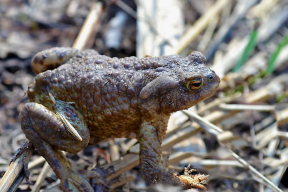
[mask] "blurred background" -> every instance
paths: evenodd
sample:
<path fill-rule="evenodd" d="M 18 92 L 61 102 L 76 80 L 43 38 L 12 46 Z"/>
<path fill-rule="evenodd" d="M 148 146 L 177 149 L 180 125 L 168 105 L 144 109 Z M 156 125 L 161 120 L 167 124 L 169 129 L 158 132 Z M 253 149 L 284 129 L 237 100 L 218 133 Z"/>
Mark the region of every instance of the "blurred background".
<path fill-rule="evenodd" d="M 209 182 L 207 186 L 209 191 L 278 191 L 269 184 L 236 160 L 227 149 L 232 150 L 283 191 L 288 191 L 288 131 L 288 9 L 288 0 L 163 0 L 118 0 L 110 1 L 66 0 L 0 0 L 0 177 L 4 175 L 12 156 L 26 138 L 22 132 L 19 122 L 18 115 L 22 107 L 28 100 L 25 92 L 36 76 L 31 69 L 31 60 L 35 53 L 53 47 L 76 47 L 80 49 L 94 49 L 101 54 L 119 58 L 131 56 L 143 57 L 147 55 L 158 56 L 178 54 L 185 56 L 194 51 L 201 51 L 206 57 L 208 65 L 222 78 L 219 90 L 210 98 L 195 107 L 189 109 L 189 113 L 178 112 L 172 115 L 168 127 L 167 135 L 163 143 L 163 149 L 170 154 L 170 168 L 183 174 L 183 168 L 188 165 L 195 170 L 195 174 L 209 174 Z M 96 166 L 108 164 L 134 151 L 136 140 L 123 138 L 108 141 L 95 146 L 85 148 L 82 152 L 67 155 L 81 170 Z M 112 181 L 121 184 L 113 187 L 119 191 L 166 191 L 162 188 L 150 189 L 140 177 L 137 163 Z M 30 168 L 30 181 L 36 182 L 42 169 L 44 161 L 35 152 L 31 158 L 32 162 L 40 161 Z M 52 171 L 48 171 L 42 182 L 37 184 L 41 190 L 48 191 L 59 182 Z M 211 126 L 205 126 L 193 118 L 190 113 L 197 114 L 222 129 L 219 133 L 213 135 Z M 29 185 L 24 181 L 16 191 L 31 191 L 35 185 Z M 180 189 L 170 189 L 172 192 Z"/>

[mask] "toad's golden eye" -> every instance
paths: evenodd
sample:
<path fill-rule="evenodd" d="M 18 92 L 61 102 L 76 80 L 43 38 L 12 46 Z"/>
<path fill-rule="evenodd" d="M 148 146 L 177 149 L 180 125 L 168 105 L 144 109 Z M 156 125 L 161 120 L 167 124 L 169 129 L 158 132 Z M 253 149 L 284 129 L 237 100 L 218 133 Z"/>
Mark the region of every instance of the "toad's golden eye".
<path fill-rule="evenodd" d="M 196 78 L 198 79 L 195 79 L 191 81 L 189 81 L 186 85 L 186 86 L 189 90 L 193 90 L 198 89 L 202 87 L 203 83 L 201 78 Z"/>

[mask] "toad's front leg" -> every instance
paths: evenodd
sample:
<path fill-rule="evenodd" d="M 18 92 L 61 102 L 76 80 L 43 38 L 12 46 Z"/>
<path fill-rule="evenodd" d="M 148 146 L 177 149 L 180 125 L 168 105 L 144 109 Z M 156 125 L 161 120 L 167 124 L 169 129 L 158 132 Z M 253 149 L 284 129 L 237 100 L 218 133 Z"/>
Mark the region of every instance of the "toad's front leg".
<path fill-rule="evenodd" d="M 70 119 L 71 125 L 75 128 L 82 139 L 82 142 L 69 133 L 58 116 L 43 105 L 32 102 L 25 104 L 20 114 L 21 127 L 26 136 L 36 149 L 39 154 L 43 156 L 61 181 L 61 189 L 64 191 L 77 191 L 94 192 L 87 180 L 80 175 L 66 158 L 61 150 L 73 153 L 76 153 L 82 150 L 89 142 L 89 132 L 83 120 L 83 117 L 74 107 L 64 104 L 58 108 L 64 118 Z"/>
<path fill-rule="evenodd" d="M 179 183 L 178 179 L 174 175 L 174 174 L 168 171 L 168 165 L 163 164 L 161 144 L 166 132 L 167 123 L 170 116 L 164 116 L 157 118 L 162 120 L 155 122 L 146 120 L 141 123 L 140 130 L 138 135 L 138 139 L 140 144 L 140 171 L 142 176 L 149 184 L 156 183 L 168 184 L 170 185 L 175 183 Z"/>

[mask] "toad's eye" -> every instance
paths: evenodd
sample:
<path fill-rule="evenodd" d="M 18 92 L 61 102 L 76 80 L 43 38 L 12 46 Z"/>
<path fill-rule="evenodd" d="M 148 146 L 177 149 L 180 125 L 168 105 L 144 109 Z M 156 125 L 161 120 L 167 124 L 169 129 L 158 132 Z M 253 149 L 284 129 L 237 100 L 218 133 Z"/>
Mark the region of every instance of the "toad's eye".
<path fill-rule="evenodd" d="M 195 79 L 191 81 L 189 81 L 186 85 L 187 89 L 191 90 L 195 90 L 201 88 L 203 84 L 202 79 L 200 78 L 196 78 L 198 79 Z"/>

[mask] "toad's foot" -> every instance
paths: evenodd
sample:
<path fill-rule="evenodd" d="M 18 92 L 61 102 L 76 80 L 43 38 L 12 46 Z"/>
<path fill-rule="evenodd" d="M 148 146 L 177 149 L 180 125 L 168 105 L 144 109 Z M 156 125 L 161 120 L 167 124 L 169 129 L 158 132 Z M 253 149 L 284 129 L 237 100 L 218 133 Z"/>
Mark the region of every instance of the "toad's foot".
<path fill-rule="evenodd" d="M 104 191 L 109 191 L 110 187 L 109 183 L 106 179 L 106 176 L 109 175 L 108 171 L 97 166 L 96 167 L 89 171 L 81 170 L 81 174 L 85 175 L 85 176 L 90 183 L 92 187 L 95 191 L 101 191 L 106 192 Z"/>
<path fill-rule="evenodd" d="M 88 171 L 82 170 L 76 171 L 72 165 L 67 172 L 70 175 L 66 175 L 67 179 L 64 181 L 61 180 L 61 183 L 60 188 L 64 191 L 72 191 L 79 191 L 90 192 L 91 188 L 93 192 L 96 191 L 100 191 L 105 192 L 109 191 L 109 187 L 107 184 L 107 182 L 104 177 L 93 169 L 93 171 Z M 68 189 L 67 185 L 68 186 L 70 187 Z M 87 182 L 90 181 L 89 183 Z M 96 189 L 98 190 L 93 190 Z"/>
<path fill-rule="evenodd" d="M 32 146 L 32 144 L 28 142 L 23 142 L 20 147 L 16 152 L 10 161 L 10 164 L 15 161 L 17 161 L 15 160 L 21 156 L 19 155 L 22 155 L 26 150 Z"/>

